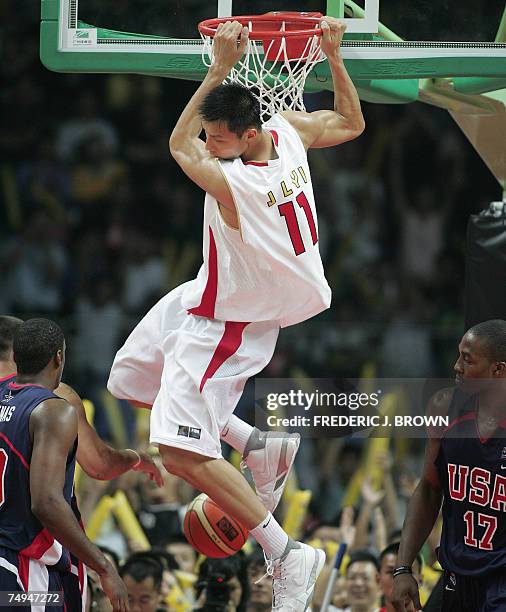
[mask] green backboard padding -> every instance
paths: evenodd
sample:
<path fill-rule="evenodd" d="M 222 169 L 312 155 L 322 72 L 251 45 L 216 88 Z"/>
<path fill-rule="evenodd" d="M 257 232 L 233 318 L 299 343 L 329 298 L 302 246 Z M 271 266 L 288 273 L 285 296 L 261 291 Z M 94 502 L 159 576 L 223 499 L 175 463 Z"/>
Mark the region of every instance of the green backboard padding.
<path fill-rule="evenodd" d="M 41 0 L 41 20 L 58 20 L 58 0 Z"/>
<path fill-rule="evenodd" d="M 412 102 L 418 100 L 419 90 L 419 83 L 418 79 L 391 80 L 384 79 L 380 80 L 363 81 L 357 80 L 355 84 L 360 97 L 363 101 L 376 103 L 399 104 Z"/>
<path fill-rule="evenodd" d="M 57 22 L 50 20 L 41 22 L 41 44 L 40 53 L 41 61 L 48 69 L 61 72 L 80 72 L 109 73 L 113 72 L 148 73 L 174 78 L 188 78 L 188 73 L 193 73 L 194 80 L 201 80 L 206 71 L 198 54 L 194 55 L 169 53 L 120 53 L 98 52 L 88 53 L 68 51 L 59 52 L 57 47 L 58 35 Z M 345 61 L 348 72 L 353 80 L 435 78 L 450 76 L 477 76 L 500 78 L 504 77 L 506 72 L 506 59 L 499 57 L 473 57 L 411 58 L 397 57 L 393 59 L 351 59 Z M 330 74 L 327 63 L 323 62 L 317 66 L 308 80 L 310 89 L 321 84 L 320 89 L 331 89 Z M 165 39 L 158 37 L 107 30 L 98 28 L 98 38 L 109 38 L 118 40 L 137 37 L 147 41 L 160 41 Z"/>

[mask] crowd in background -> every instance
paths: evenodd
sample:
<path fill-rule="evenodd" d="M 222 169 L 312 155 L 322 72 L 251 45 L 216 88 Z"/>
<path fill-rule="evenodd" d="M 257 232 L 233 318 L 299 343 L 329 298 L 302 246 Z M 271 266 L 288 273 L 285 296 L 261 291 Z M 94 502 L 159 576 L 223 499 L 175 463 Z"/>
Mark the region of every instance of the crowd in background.
<path fill-rule="evenodd" d="M 179 284 L 194 277 L 201 263 L 203 193 L 184 176 L 170 156 L 167 137 L 196 86 L 193 82 L 128 75 L 55 74 L 43 69 L 38 60 L 38 2 L 10 2 L 0 7 L 0 226 L 3 230 L 0 245 L 0 312 L 21 316 L 45 315 L 58 321 L 66 333 L 69 357 L 64 379 L 96 404 L 95 426 L 105 438 L 114 438 L 102 398 L 113 354 L 154 301 Z M 285 377 L 297 372 L 310 377 L 359 377 L 369 363 L 381 377 L 443 377 L 450 374 L 463 327 L 463 305 L 466 223 L 470 214 L 477 213 L 498 197 L 500 188 L 446 111 L 417 103 L 408 105 L 362 104 L 367 127 L 361 138 L 335 148 L 311 151 L 309 155 L 319 218 L 319 245 L 333 296 L 332 308 L 309 322 L 284 330 L 266 376 Z M 406 501 L 415 484 L 421 445 L 395 450 L 383 457 L 383 477 L 374 487 L 364 480 L 356 509 L 355 550 L 359 556 L 336 586 L 335 607 L 369 612 L 380 599 L 375 577 L 387 556 L 377 557 L 398 536 Z M 188 601 L 204 605 L 205 586 L 195 591 L 173 572 L 195 572 L 193 552 L 182 540 L 181 515 L 193 494 L 167 476 L 167 487 L 157 492 L 139 482 L 113 483 L 125 488 L 151 542 L 164 548 L 164 558 L 133 557 L 121 571 L 137 584 L 147 578 L 153 592 L 167 594 L 176 583 Z M 312 490 L 313 497 L 305 523 L 308 538 L 336 544 L 344 537 L 341 511 L 349 484 L 365 452 L 361 441 L 308 440 L 297 465 L 300 487 Z M 256 573 L 260 558 L 253 552 L 249 570 L 242 558 L 219 570 L 238 577 L 236 609 L 270 610 L 270 597 L 245 577 Z M 119 404 L 129 442 L 142 444 L 136 417 L 129 406 Z M 114 527 L 104 539 L 123 560 L 134 551 Z M 308 110 L 332 106 L 331 93 L 307 95 Z M 426 566 L 433 565 L 433 549 L 429 544 L 423 558 Z M 354 588 L 352 567 L 359 568 L 361 588 Z M 353 597 L 366 597 L 371 603 L 353 608 Z M 106 485 L 89 484 L 97 500 Z M 319 585 L 314 608 L 318 609 L 323 596 Z M 240 600 L 251 589 L 249 605 Z M 195 584 L 207 585 L 202 575 Z"/>
<path fill-rule="evenodd" d="M 182 173 L 168 153 L 168 135 L 197 84 L 188 81 L 127 75 L 56 74 L 46 70 L 39 64 L 36 2 L 25 3 L 34 10 L 12 24 L 3 19 L 0 105 L 0 219 L 4 233 L 0 249 L 0 268 L 7 290 L 0 292 L 0 311 L 21 314 L 46 313 L 58 316 L 71 340 L 68 376 L 80 388 L 91 379 L 104 380 L 117 346 L 156 299 L 195 274 L 203 260 L 201 251 L 203 195 Z M 368 128 L 359 139 L 334 148 L 309 152 L 319 217 L 319 245 L 333 296 L 332 308 L 313 320 L 283 332 L 273 368 L 284 374 L 295 364 L 312 375 L 325 376 L 339 369 L 343 375 L 358 375 L 365 360 L 376 360 L 382 375 L 417 376 L 448 374 L 457 336 L 462 330 L 465 230 L 469 214 L 479 212 L 500 194 L 498 184 L 445 110 L 416 103 L 408 105 L 362 105 Z M 326 92 L 306 96 L 309 110 L 332 106 L 332 94 Z"/>
<path fill-rule="evenodd" d="M 145 612 L 168 610 L 183 612 L 191 609 L 220 612 L 266 612 L 271 609 L 271 577 L 265 574 L 265 562 L 263 552 L 250 541 L 242 551 L 226 559 L 198 559 L 196 552 L 183 537 L 182 522 L 187 505 L 197 493 L 188 485 L 164 471 L 164 487 L 158 488 L 141 474 L 128 473 L 109 484 L 86 481 L 83 487 L 105 487 L 112 496 L 116 488 L 127 491 L 130 503 L 149 542 L 143 545 L 134 532 L 119 528 L 112 520 L 107 518 L 95 542 L 121 566 L 120 572 L 128 589 L 133 610 Z M 377 452 L 375 456 L 376 470 L 369 470 L 369 476 L 361 479 L 354 495 L 349 492 L 337 507 L 343 508 L 325 518 L 319 517 L 313 504 L 299 519 L 293 520 L 295 506 L 300 504 L 297 491 L 288 486 L 277 514 L 291 535 L 326 551 L 327 562 L 317 583 L 311 610 L 320 610 L 324 601 L 334 559 L 341 545 L 346 545 L 343 568 L 331 592 L 329 612 L 376 612 L 382 605 L 387 612 L 392 612 L 392 571 L 395 566 L 400 534 L 399 520 L 417 481 L 405 471 L 402 475 L 389 452 Z M 414 574 L 420 586 L 422 605 L 426 602 L 441 572 L 437 568 L 435 551 L 440 531 L 439 522 L 414 565 Z M 343 484 L 348 482 L 362 459 L 361 452 L 343 445 L 337 451 L 338 465 L 342 465 Z M 96 576 L 90 572 L 89 597 L 97 603 L 94 609 L 108 610 Z M 82 504 L 85 522 L 89 522 L 96 508 Z M 332 448 L 323 449 L 332 455 Z"/>

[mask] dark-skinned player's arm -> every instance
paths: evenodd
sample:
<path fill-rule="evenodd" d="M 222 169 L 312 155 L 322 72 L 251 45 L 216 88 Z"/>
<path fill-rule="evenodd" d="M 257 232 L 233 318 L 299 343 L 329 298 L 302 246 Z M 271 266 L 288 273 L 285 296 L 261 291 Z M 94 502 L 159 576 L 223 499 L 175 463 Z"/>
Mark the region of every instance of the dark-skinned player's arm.
<path fill-rule="evenodd" d="M 418 553 L 429 536 L 437 519 L 441 506 L 443 494 L 438 472 L 436 465 L 436 461 L 440 448 L 442 432 L 434 430 L 429 432 L 429 438 L 426 449 L 422 477 L 413 494 L 409 503 L 403 527 L 400 545 L 397 560 L 397 566 L 407 566 L 411 567 Z M 392 602 L 396 611 L 401 612 L 408 612 L 413 609 L 421 610 L 417 582 L 411 574 L 407 573 L 395 576 L 393 589 Z M 431 399 L 428 406 L 428 415 L 447 415 L 451 402 L 453 393 L 452 389 L 443 389 L 435 394 Z"/>
<path fill-rule="evenodd" d="M 237 22 L 230 21 L 218 26 L 214 42 L 213 50 L 215 59 L 203 81 L 184 109 L 171 135 L 169 143 L 171 153 L 175 160 L 190 179 L 213 197 L 226 208 L 235 211 L 235 206 L 232 195 L 216 159 L 209 154 L 204 143 L 199 137 L 202 131 L 202 126 L 199 109 L 206 95 L 222 83 L 232 68 L 242 56 L 247 43 L 248 31 Z"/>
<path fill-rule="evenodd" d="M 85 472 L 92 478 L 102 480 L 110 480 L 119 476 L 132 468 L 138 461 L 137 454 L 141 457 L 141 462 L 134 470 L 144 472 L 159 486 L 163 486 L 163 479 L 159 470 L 152 459 L 146 452 L 140 451 L 136 453 L 129 449 L 117 450 L 108 445 L 100 438 L 95 430 L 88 422 L 82 400 L 76 392 L 68 385 L 61 383 L 54 393 L 64 399 L 76 409 L 78 421 L 78 438 L 77 461 Z"/>
<path fill-rule="evenodd" d="M 322 17 L 321 22 L 322 32 L 321 47 L 327 57 L 333 80 L 334 96 L 334 110 L 322 110 L 309 113 L 296 111 L 286 111 L 281 113 L 298 132 L 306 148 L 321 148 L 334 146 L 358 137 L 365 130 L 365 124 L 361 109 L 359 97 L 354 85 L 346 70 L 341 54 L 340 46 L 346 27 L 343 21 L 330 17 Z"/>
<path fill-rule="evenodd" d="M 428 443 L 425 456 L 424 469 L 422 477 L 413 494 L 409 503 L 403 527 L 400 545 L 397 560 L 397 565 L 411 567 L 418 553 L 429 536 L 438 516 L 442 500 L 442 492 L 436 468 L 434 463 L 439 451 L 440 441 L 432 438 Z M 413 609 L 406 606 L 410 600 L 414 605 L 416 610 L 421 610 L 418 589 L 418 584 L 412 574 L 406 573 L 395 577 L 394 582 L 392 601 L 396 611 L 403 612 Z"/>
<path fill-rule="evenodd" d="M 70 506 L 66 501 L 63 495 L 66 467 L 68 456 L 76 440 L 78 429 L 78 418 L 75 408 L 63 399 L 52 399 L 43 402 L 34 409 L 30 417 L 30 433 L 33 447 L 30 465 L 30 488 L 32 512 L 56 539 L 66 548 L 99 574 L 104 591 L 109 598 L 115 612 L 124 612 L 128 610 L 128 596 L 125 586 L 114 567 L 106 558 L 96 545 L 89 540 L 79 524 Z"/>

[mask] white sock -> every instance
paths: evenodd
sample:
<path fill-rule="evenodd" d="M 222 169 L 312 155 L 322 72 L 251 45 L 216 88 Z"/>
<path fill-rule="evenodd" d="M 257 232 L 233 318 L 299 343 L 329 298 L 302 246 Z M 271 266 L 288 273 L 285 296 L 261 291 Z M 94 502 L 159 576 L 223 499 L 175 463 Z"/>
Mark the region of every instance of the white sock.
<path fill-rule="evenodd" d="M 256 527 L 250 532 L 251 534 L 262 548 L 269 559 L 276 559 L 282 556 L 288 542 L 288 536 L 269 511 L 266 518 Z"/>
<path fill-rule="evenodd" d="M 248 440 L 253 430 L 253 427 L 244 421 L 243 421 L 236 416 L 232 415 L 221 433 L 221 439 L 222 439 L 240 453 L 243 454 Z"/>

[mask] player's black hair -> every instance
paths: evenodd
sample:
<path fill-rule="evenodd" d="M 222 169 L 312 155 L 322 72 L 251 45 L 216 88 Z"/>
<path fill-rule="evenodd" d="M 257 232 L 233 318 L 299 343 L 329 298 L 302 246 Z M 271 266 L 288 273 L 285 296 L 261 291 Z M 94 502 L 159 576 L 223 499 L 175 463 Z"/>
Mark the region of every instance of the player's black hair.
<path fill-rule="evenodd" d="M 140 553 L 133 553 L 126 561 L 120 569 L 119 573 L 122 578 L 126 575 L 130 576 L 138 583 L 143 582 L 146 578 L 151 577 L 154 583 L 155 588 L 158 592 L 161 586 L 164 567 L 162 561 L 155 555 Z"/>
<path fill-rule="evenodd" d="M 50 320 L 41 318 L 34 318 L 23 322 L 18 328 L 15 334 L 13 344 L 14 360 L 16 363 L 18 374 L 27 375 L 32 375 L 37 374 L 44 369 L 59 350 L 63 350 L 64 344 L 64 335 L 60 327 L 54 322 Z"/>
<path fill-rule="evenodd" d="M 379 566 L 381 567 L 383 560 L 387 555 L 392 554 L 397 556 L 400 546 L 400 542 L 394 542 L 386 547 L 380 554 L 379 559 Z M 420 571 L 422 570 L 423 566 L 423 560 L 422 556 L 419 552 L 416 557 L 416 561 L 418 562 Z"/>
<path fill-rule="evenodd" d="M 358 550 L 351 554 L 348 564 L 346 568 L 346 573 L 348 573 L 350 568 L 354 563 L 361 562 L 369 562 L 373 564 L 377 571 L 379 571 L 379 562 L 377 557 L 373 554 L 366 550 Z"/>
<path fill-rule="evenodd" d="M 494 319 L 479 323 L 469 329 L 468 332 L 481 339 L 484 344 L 489 356 L 492 361 L 506 361 L 506 320 Z"/>
<path fill-rule="evenodd" d="M 23 322 L 22 320 L 12 316 L 0 315 L 0 360 L 7 360 L 9 356 L 10 351 L 12 348 L 14 336 L 18 328 Z"/>
<path fill-rule="evenodd" d="M 199 110 L 202 119 L 208 122 L 225 122 L 229 130 L 239 136 L 240 136 L 249 128 L 261 129 L 260 102 L 248 88 L 236 83 L 231 83 L 221 85 L 212 90 L 204 99 Z"/>

